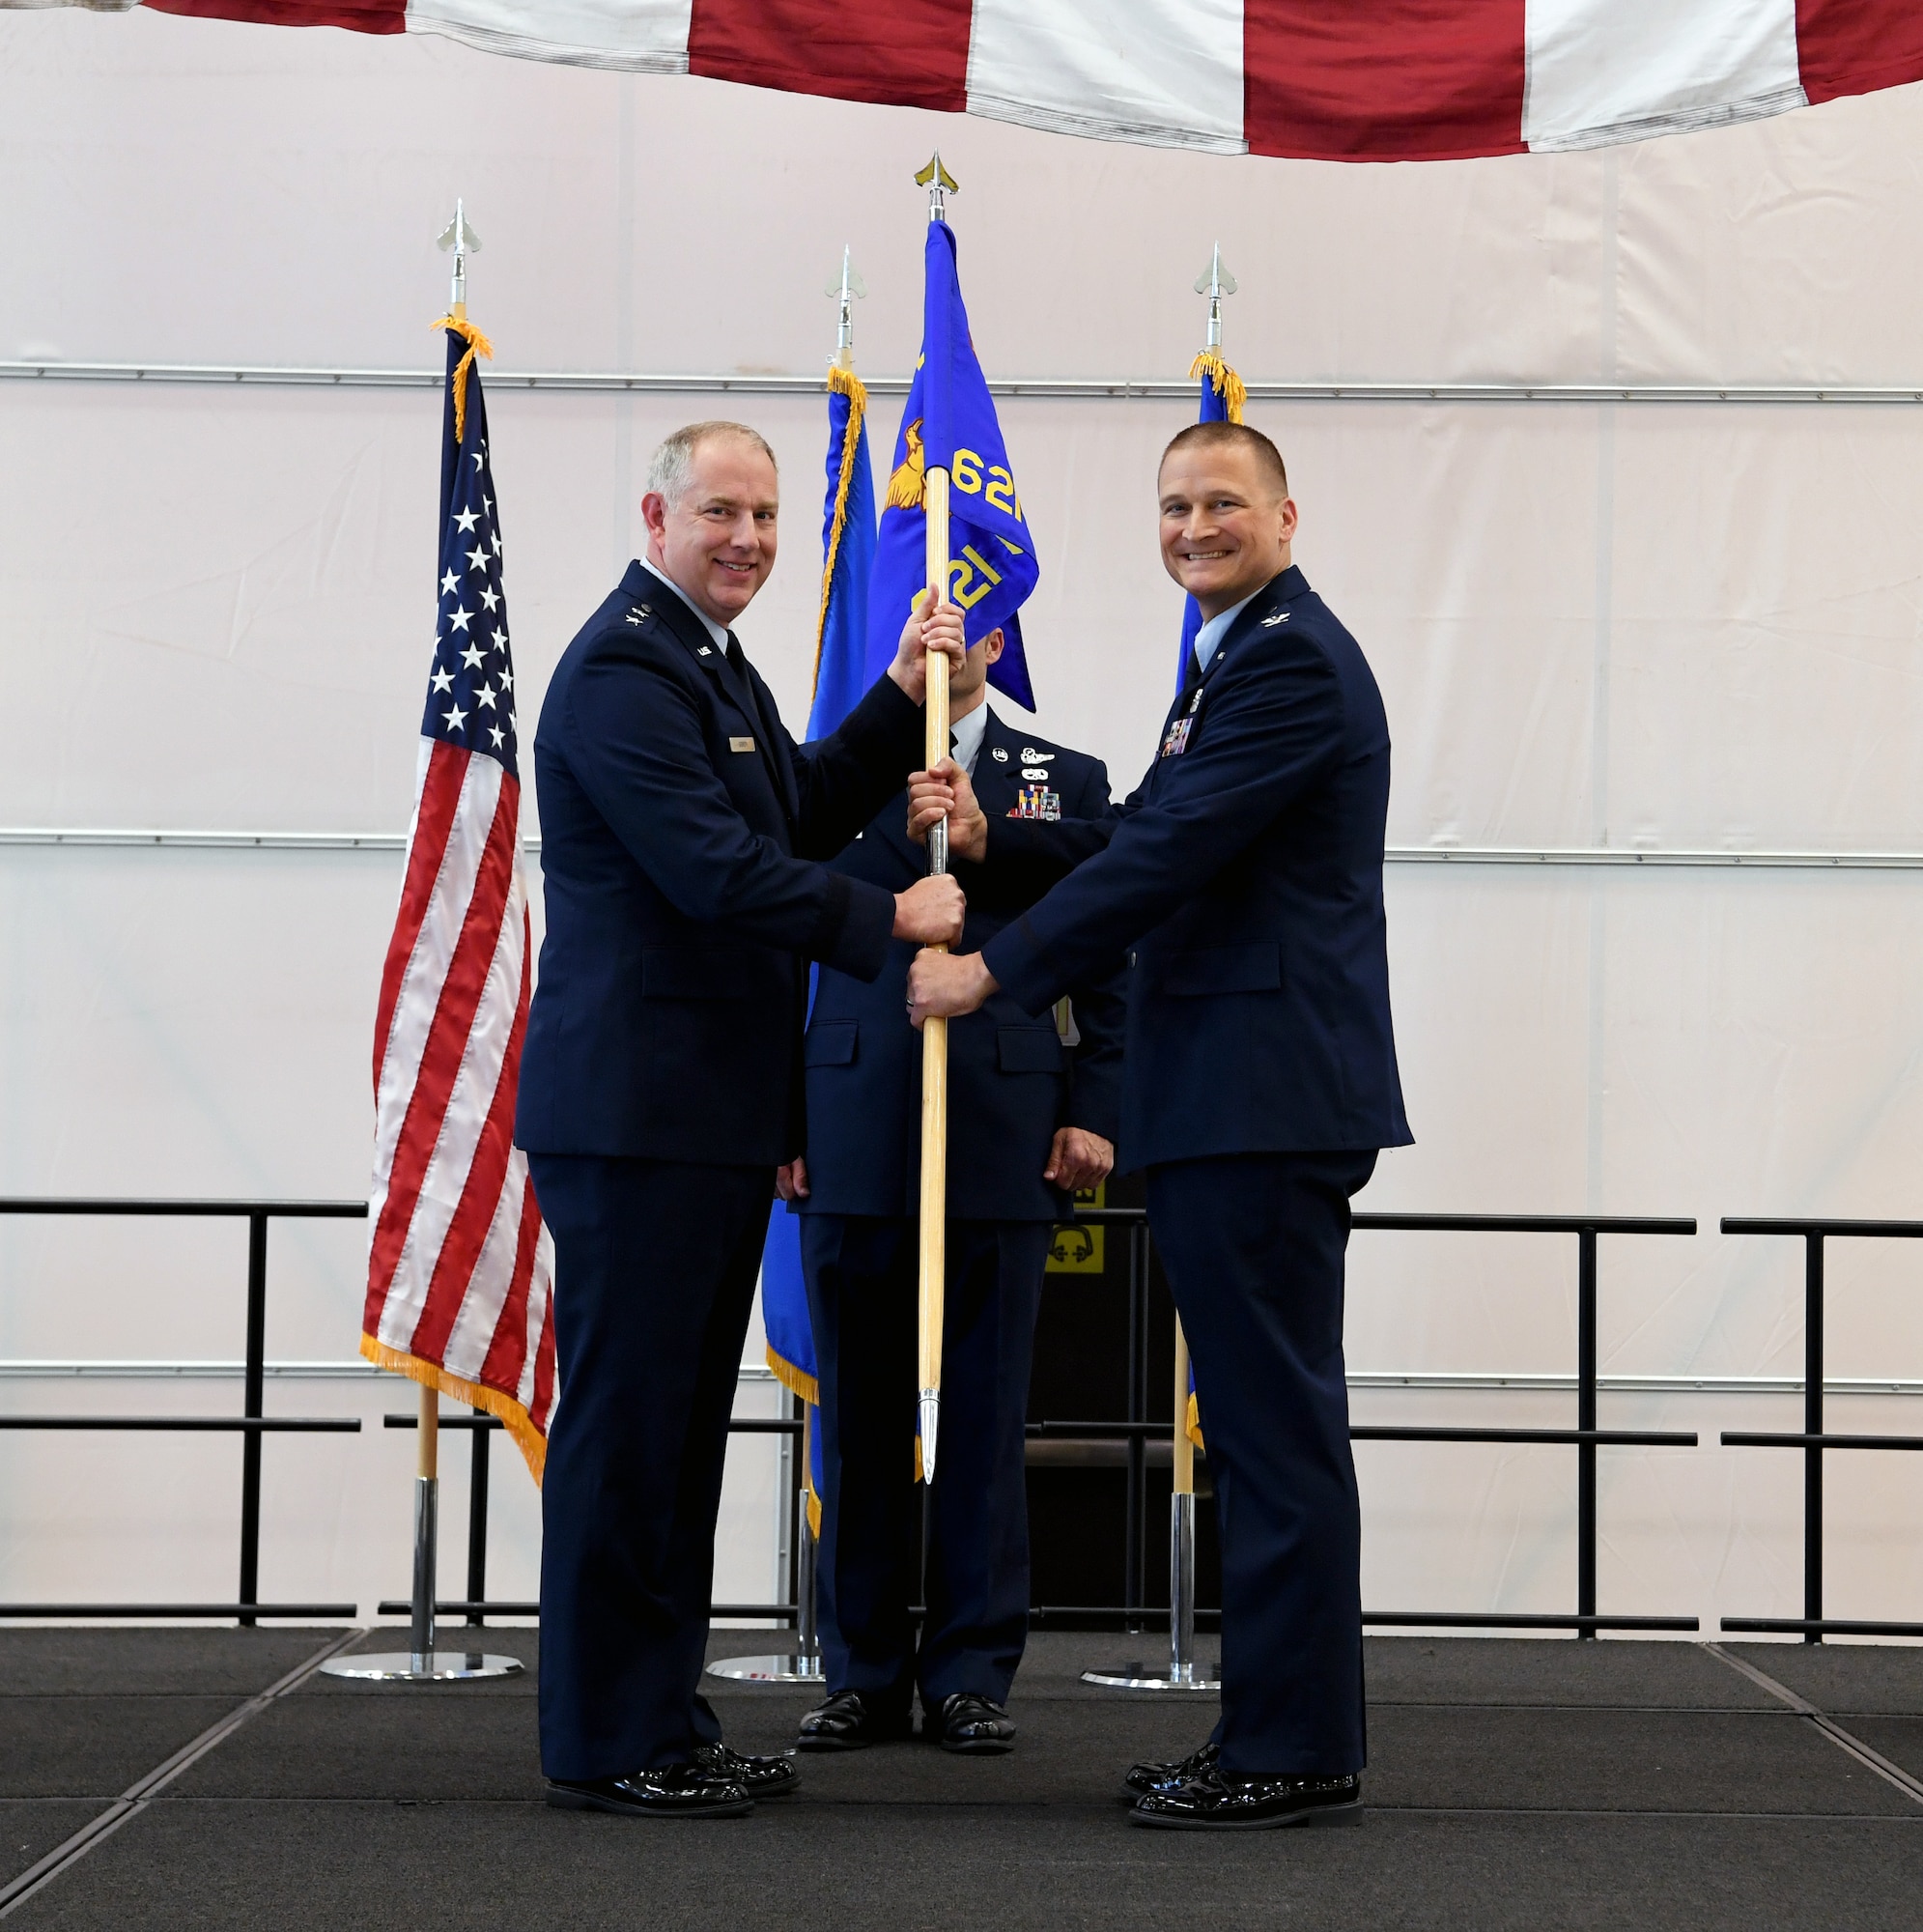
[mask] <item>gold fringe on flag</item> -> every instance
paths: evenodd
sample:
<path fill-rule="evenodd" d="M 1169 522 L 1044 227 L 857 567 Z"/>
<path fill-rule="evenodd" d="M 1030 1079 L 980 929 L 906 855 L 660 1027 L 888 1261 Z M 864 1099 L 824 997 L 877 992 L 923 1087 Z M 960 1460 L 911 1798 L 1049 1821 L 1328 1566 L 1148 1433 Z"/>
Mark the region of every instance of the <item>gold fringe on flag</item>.
<path fill-rule="evenodd" d="M 819 1409 L 819 1385 L 816 1378 L 806 1375 L 769 1345 L 765 1350 L 766 1362 L 777 1380 L 813 1408 Z M 811 1534 L 819 1538 L 823 1504 L 813 1487 L 811 1466 L 804 1471 L 807 1499 L 806 1505 Z M 841 506 L 837 499 L 837 532 Z M 846 472 L 844 465 L 843 497 Z M 817 1420 L 812 1426 L 820 1427 Z"/>
<path fill-rule="evenodd" d="M 816 631 L 812 691 L 817 687 L 832 584 L 845 525 L 847 504 L 867 400 L 866 388 L 851 371 L 832 365 L 828 373 L 828 390 L 849 397 L 849 413 L 844 432 L 833 516 L 827 538 Z"/>
<path fill-rule="evenodd" d="M 810 1406 L 819 1406 L 819 1390 L 817 1378 L 805 1373 L 784 1358 L 770 1344 L 764 1352 L 767 1364 L 777 1380 Z"/>
<path fill-rule="evenodd" d="M 1189 373 L 1192 380 L 1207 375 L 1217 395 L 1224 401 L 1229 421 L 1242 424 L 1247 397 L 1244 382 L 1224 359 L 1218 350 L 1208 349 L 1197 355 Z"/>
<path fill-rule="evenodd" d="M 524 1407 L 512 1396 L 452 1374 L 443 1367 L 382 1343 L 377 1337 L 363 1333 L 360 1342 L 360 1353 L 380 1368 L 402 1375 L 456 1400 L 484 1410 L 499 1419 L 520 1448 L 538 1486 L 543 1478 L 547 1440 L 531 1421 Z"/>
<path fill-rule="evenodd" d="M 1199 1404 L 1197 1394 L 1192 1391 L 1188 1398 L 1186 1423 L 1186 1434 L 1190 1441 L 1198 1448 L 1206 1450 L 1199 1413 Z"/>
<path fill-rule="evenodd" d="M 887 506 L 914 509 L 922 507 L 925 495 L 925 464 L 920 418 L 905 431 L 907 453 L 905 461 L 891 473 L 887 495 Z"/>
<path fill-rule="evenodd" d="M 467 349 L 454 370 L 455 428 L 457 447 L 465 440 L 466 390 L 467 374 L 477 355 L 492 359 L 494 352 L 491 342 L 476 327 L 464 318 L 449 313 L 431 325 L 432 329 L 445 329 L 467 343 Z"/>

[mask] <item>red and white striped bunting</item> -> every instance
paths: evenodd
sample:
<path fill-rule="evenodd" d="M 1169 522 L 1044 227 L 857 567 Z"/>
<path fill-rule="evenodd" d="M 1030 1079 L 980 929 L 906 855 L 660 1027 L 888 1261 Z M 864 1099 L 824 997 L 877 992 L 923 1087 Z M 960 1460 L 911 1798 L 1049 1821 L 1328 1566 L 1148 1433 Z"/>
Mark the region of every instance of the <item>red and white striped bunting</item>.
<path fill-rule="evenodd" d="M 502 54 L 607 68 L 692 74 L 776 90 L 983 115 L 1069 134 L 1218 152 L 1352 160 L 1440 159 L 1596 146 L 1737 122 L 1923 79 L 1923 8 L 1913 0 L 1383 0 L 1365 8 L 1313 0 L 147 0 L 156 11 L 268 23 L 445 34 Z"/>

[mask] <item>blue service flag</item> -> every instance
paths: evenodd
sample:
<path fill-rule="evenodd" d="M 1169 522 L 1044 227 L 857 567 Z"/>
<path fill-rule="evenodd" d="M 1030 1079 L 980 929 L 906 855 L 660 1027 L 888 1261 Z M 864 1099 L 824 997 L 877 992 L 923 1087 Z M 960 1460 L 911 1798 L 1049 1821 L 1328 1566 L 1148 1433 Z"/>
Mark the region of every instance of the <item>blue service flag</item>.
<path fill-rule="evenodd" d="M 827 736 L 839 725 L 872 682 L 864 670 L 869 585 L 876 551 L 875 501 L 865 421 L 865 391 L 855 377 L 837 369 L 830 372 L 829 429 L 823 543 L 824 560 L 813 695 L 806 735 L 811 741 Z M 800 1218 L 777 1201 L 772 1211 L 762 1265 L 762 1311 L 769 1365 L 782 1383 L 811 1404 L 818 1403 L 818 1367 L 805 1288 L 800 1249 Z M 817 1528 L 821 1473 L 819 1428 L 810 1431 L 810 1511 Z"/>
<path fill-rule="evenodd" d="M 1200 421 L 1241 420 L 1240 396 L 1243 384 L 1216 352 L 1204 351 L 1190 372 L 1201 377 Z M 1185 598 L 1177 669 L 1177 689 L 1186 681 L 1202 618 L 1197 601 L 1191 596 Z"/>
<path fill-rule="evenodd" d="M 923 343 L 898 436 L 870 589 L 864 677 L 870 683 L 892 661 L 902 627 L 925 586 L 925 473 L 945 467 L 950 475 L 949 597 L 964 610 L 966 638 L 971 645 L 999 627 L 1004 632 L 1004 652 L 988 673 L 988 681 L 1020 706 L 1035 709 L 1017 613 L 1035 586 L 1039 570 L 990 392 L 974 351 L 957 275 L 955 237 L 945 221 L 930 221 L 926 232 Z"/>

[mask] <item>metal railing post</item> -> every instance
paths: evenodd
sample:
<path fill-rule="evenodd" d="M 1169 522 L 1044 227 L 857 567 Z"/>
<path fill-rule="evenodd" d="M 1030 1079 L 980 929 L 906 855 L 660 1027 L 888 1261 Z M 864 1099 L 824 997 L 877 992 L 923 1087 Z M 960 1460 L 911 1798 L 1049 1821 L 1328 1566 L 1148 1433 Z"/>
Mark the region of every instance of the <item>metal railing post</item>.
<path fill-rule="evenodd" d="M 1585 1432 L 1597 1431 L 1598 1340 L 1598 1232 L 1593 1226 L 1579 1230 L 1578 1318 L 1578 1429 Z M 1577 1614 L 1586 1619 L 1597 1615 L 1598 1500 L 1597 1492 L 1597 1442 L 1587 1439 L 1577 1445 L 1578 1482 L 1578 1549 Z M 1583 1625 L 1578 1634 L 1582 1639 L 1594 1640 L 1598 1633 L 1592 1625 Z"/>
<path fill-rule="evenodd" d="M 1803 1457 L 1803 1601 L 1801 1617 L 1720 1617 L 1722 1632 L 1795 1634 L 1807 1644 L 1822 1644 L 1828 1633 L 1868 1637 L 1923 1637 L 1923 1620 L 1831 1618 L 1824 1613 L 1824 1492 L 1825 1450 L 1923 1453 L 1923 1435 L 1831 1433 L 1824 1430 L 1825 1325 L 1824 1254 L 1827 1237 L 1923 1240 L 1923 1220 L 1893 1220 L 1726 1216 L 1720 1222 L 1721 1233 L 1803 1239 L 1805 1246 L 1805 1360 L 1803 1379 L 1803 1429 L 1796 1431 L 1722 1430 L 1718 1438 L 1723 1447 L 1796 1448 Z"/>
<path fill-rule="evenodd" d="M 467 1538 L 467 1596 L 471 1605 L 481 1605 L 486 1600 L 486 1583 L 491 1431 L 479 1425 L 470 1432 L 470 1476 Z M 484 1627 L 486 1613 L 477 1607 L 467 1611 L 467 1622 L 469 1627 Z M 477 1407 L 472 1410 L 477 1421 L 486 1417 L 487 1411 Z"/>
<path fill-rule="evenodd" d="M 1806 1236 L 1804 1430 L 1819 1437 L 1824 1432 L 1824 1256 L 1823 1232 L 1812 1230 Z M 1805 1644 L 1822 1644 L 1824 1524 L 1824 1448 L 1818 1441 L 1805 1447 L 1804 1479 L 1804 1617 L 1820 1627 L 1803 1632 Z"/>
<path fill-rule="evenodd" d="M 268 1215 L 257 1210 L 248 1214 L 248 1264 L 243 1398 L 243 1416 L 253 1419 L 264 1415 L 264 1384 Z M 238 1622 L 243 1627 L 255 1627 L 257 1619 L 247 1607 L 259 1604 L 259 1560 L 262 1458 L 262 1433 L 248 1430 L 242 1436 L 239 1599 L 241 1609 Z"/>
<path fill-rule="evenodd" d="M 1129 1228 L 1127 1421 L 1139 1425 L 1146 1420 L 1145 1396 L 1147 1339 L 1147 1266 L 1145 1228 L 1141 1223 Z M 1123 1607 L 1132 1612 L 1141 1612 L 1145 1595 L 1145 1442 L 1140 1435 L 1129 1437 L 1126 1450 L 1126 1482 Z M 1127 1624 L 1131 1632 L 1142 1629 L 1139 1614 Z"/>

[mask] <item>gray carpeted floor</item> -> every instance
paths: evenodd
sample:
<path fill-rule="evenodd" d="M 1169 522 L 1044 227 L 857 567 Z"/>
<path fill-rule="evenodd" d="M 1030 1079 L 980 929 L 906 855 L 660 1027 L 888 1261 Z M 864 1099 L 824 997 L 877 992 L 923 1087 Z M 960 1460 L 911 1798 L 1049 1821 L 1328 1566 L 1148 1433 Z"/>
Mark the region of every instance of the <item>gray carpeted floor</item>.
<path fill-rule="evenodd" d="M 546 1810 L 542 1804 L 531 1681 L 411 1690 L 314 1680 L 258 1713 L 8 1915 L 20 1927 L 406 1932 L 528 1923 L 564 1928 L 1137 1928 L 1167 1918 L 1216 1928 L 1607 1928 L 1840 1932 L 1923 1923 L 1923 1804 L 1700 1644 L 1383 1637 L 1370 1641 L 1371 1807 L 1363 1830 L 1209 1836 L 1140 1832 L 1127 1826 L 1114 1780 L 1131 1756 L 1184 1750 L 1213 1722 L 1214 1700 L 1098 1691 L 1076 1673 L 1154 1642 L 1049 1633 L 1036 1637 L 1012 1702 L 1022 1747 L 1007 1759 L 957 1760 L 918 1743 L 803 1762 L 804 1789 L 743 1821 L 671 1827 Z M 0 1886 L 23 1872 L 162 1761 L 327 1640 L 317 1631 L 0 1632 Z M 1818 1706 L 1870 1748 L 1923 1778 L 1923 1649 L 1756 1645 L 1735 1652 Z M 750 1750 L 782 1747 L 808 1698 L 708 1680 L 732 1742 Z M 532 1659 L 532 1632 L 499 1631 L 488 1645 Z M 767 1640 L 740 1632 L 716 1636 L 718 1656 Z"/>

